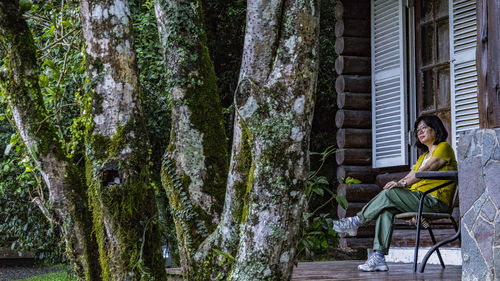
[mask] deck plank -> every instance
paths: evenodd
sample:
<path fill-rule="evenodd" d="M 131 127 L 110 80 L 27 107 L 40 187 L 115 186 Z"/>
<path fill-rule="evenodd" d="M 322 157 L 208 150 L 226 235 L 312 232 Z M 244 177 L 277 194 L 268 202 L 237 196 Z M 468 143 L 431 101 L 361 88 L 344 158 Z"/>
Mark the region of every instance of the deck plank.
<path fill-rule="evenodd" d="M 412 264 L 393 263 L 389 263 L 389 272 L 361 272 L 357 270 L 357 266 L 365 261 L 334 261 L 332 262 L 301 262 L 294 269 L 292 281 L 322 281 L 345 280 L 396 280 L 401 281 L 424 280 L 440 281 L 438 280 L 452 281 L 461 280 L 461 266 L 454 266 L 448 265 L 444 270 L 439 265 L 427 265 L 424 273 L 414 273 L 412 269 Z"/>

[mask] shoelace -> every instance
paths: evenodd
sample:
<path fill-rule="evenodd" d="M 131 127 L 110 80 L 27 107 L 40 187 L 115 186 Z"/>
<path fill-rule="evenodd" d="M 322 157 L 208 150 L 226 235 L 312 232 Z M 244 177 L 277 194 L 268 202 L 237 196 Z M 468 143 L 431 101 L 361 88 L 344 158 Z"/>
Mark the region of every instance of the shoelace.
<path fill-rule="evenodd" d="M 374 266 L 376 265 L 378 261 L 382 262 L 382 260 L 380 260 L 375 254 L 371 256 L 366 263 L 369 266 Z"/>

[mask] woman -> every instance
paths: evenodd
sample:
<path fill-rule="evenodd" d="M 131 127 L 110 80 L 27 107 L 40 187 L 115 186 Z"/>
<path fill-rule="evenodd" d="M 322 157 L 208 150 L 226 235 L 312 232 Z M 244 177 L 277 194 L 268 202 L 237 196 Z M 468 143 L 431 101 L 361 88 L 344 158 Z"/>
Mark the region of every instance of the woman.
<path fill-rule="evenodd" d="M 354 217 L 345 218 L 334 222 L 333 229 L 342 235 L 356 236 L 358 227 L 371 221 L 376 220 L 374 243 L 373 248 L 375 252 L 364 264 L 357 266 L 360 271 L 387 271 L 388 269 L 385 259 L 390 245 L 395 214 L 418 211 L 419 201 L 422 193 L 443 183 L 443 180 L 420 180 L 415 177 L 416 171 L 441 171 L 458 170 L 453 149 L 445 141 L 448 134 L 441 121 L 437 116 L 429 115 L 418 117 L 414 124 L 414 128 L 417 139 L 416 146 L 425 152 L 419 158 L 413 168 L 405 177 L 398 181 L 390 181 L 383 187 L 383 191 L 376 196 Z M 451 184 L 431 193 L 424 198 L 423 212 L 447 212 L 453 195 L 455 185 Z"/>

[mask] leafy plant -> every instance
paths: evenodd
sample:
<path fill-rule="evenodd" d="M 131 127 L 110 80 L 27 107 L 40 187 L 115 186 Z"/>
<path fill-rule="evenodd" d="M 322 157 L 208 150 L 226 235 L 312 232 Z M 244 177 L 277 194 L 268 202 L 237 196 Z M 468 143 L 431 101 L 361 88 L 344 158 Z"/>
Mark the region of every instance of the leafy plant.
<path fill-rule="evenodd" d="M 326 177 L 319 174 L 324 164 L 328 157 L 337 151 L 334 146 L 329 146 L 322 153 L 312 152 L 309 154 L 313 155 L 320 156 L 319 162 L 320 162 L 319 168 L 309 173 L 306 190 L 307 202 L 307 208 L 303 216 L 303 224 L 301 238 L 299 239 L 298 254 L 299 255 L 305 252 L 306 257 L 310 257 L 316 252 L 323 252 L 327 250 L 328 246 L 335 243 L 338 239 L 338 235 L 333 229 L 333 220 L 330 213 L 318 213 L 323 207 L 329 204 L 334 200 L 343 207 L 347 207 L 347 202 L 345 197 L 337 195 L 332 189 Z M 314 198 L 328 196 L 328 198 L 324 203 L 310 211 L 311 204 Z"/>

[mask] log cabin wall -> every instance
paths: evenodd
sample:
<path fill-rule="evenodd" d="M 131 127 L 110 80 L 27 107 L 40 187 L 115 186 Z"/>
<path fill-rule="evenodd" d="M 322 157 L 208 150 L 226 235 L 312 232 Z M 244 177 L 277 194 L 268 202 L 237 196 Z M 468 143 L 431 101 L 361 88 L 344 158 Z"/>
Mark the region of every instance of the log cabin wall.
<path fill-rule="evenodd" d="M 337 100 L 338 110 L 335 118 L 337 129 L 336 139 L 339 150 L 336 155 L 336 161 L 339 166 L 337 170 L 337 178 L 339 182 L 337 194 L 345 196 L 349 203 L 347 211 L 338 206 L 338 218 L 353 216 L 361 209 L 363 205 L 376 195 L 381 190 L 376 184 L 376 175 L 372 168 L 371 148 L 372 144 L 371 127 L 371 60 L 370 55 L 371 51 L 370 36 L 370 0 L 337 0 L 335 12 L 336 19 L 335 34 L 336 38 L 335 49 L 338 57 L 335 63 L 335 70 L 339 76 L 336 81 Z M 355 248 L 371 247 L 373 239 L 373 226 L 360 229 L 357 237 L 340 239 L 340 246 Z M 360 184 L 345 185 L 343 178 L 352 177 L 363 182 Z"/>
<path fill-rule="evenodd" d="M 409 171 L 409 166 L 386 169 L 372 169 L 371 102 L 371 77 L 370 0 L 337 0 L 335 12 L 336 19 L 335 34 L 336 38 L 335 49 L 338 57 L 335 63 L 335 70 L 338 75 L 335 86 L 337 93 L 337 102 L 338 110 L 335 118 L 337 129 L 336 139 L 339 150 L 336 154 L 337 170 L 337 178 L 339 182 L 337 193 L 346 197 L 349 204 L 347 211 L 339 206 L 337 211 L 339 218 L 354 216 L 370 200 L 375 196 L 388 181 L 402 179 Z M 373 247 L 374 221 L 370 225 L 360 228 L 356 237 L 340 238 L 340 247 L 345 248 L 369 248 Z M 415 229 L 395 229 L 392 238 L 391 247 L 413 247 L 415 242 Z M 435 228 L 435 236 L 439 240 L 452 235 L 453 230 L 448 228 L 439 229 Z M 432 243 L 426 232 L 422 232 L 421 245 L 431 247 Z M 352 177 L 361 180 L 361 184 L 346 185 L 343 180 L 348 177 Z M 455 217 L 459 219 L 458 208 L 455 208 Z M 460 244 L 456 241 L 451 245 L 456 247 Z"/>

